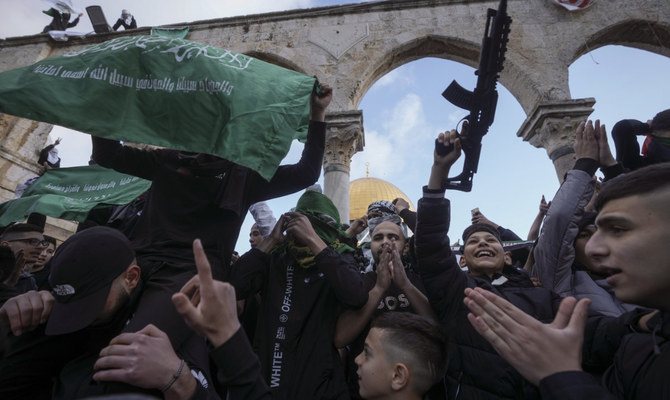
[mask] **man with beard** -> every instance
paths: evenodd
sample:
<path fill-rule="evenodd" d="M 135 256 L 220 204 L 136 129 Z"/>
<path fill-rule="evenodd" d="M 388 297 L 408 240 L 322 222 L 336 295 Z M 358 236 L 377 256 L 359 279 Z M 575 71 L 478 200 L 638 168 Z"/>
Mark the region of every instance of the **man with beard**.
<path fill-rule="evenodd" d="M 207 367 L 207 353 L 201 351 L 204 346 L 203 340 L 195 335 L 174 351 L 162 332 L 150 325 L 136 333 L 134 364 L 152 362 L 152 368 L 105 380 L 105 374 L 94 376 L 95 372 L 120 369 L 127 366 L 118 364 L 121 354 L 115 353 L 127 339 L 115 338 L 131 318 L 144 292 L 139 269 L 129 242 L 120 232 L 106 227 L 94 227 L 76 234 L 61 245 L 52 260 L 49 282 L 54 291 L 32 291 L 8 300 L 0 310 L 0 322 L 7 331 L 11 331 L 7 355 L 0 363 L 0 396 L 4 399 L 71 399 L 111 393 L 139 392 L 171 398 L 207 398 L 215 395 L 207 391 L 207 385 L 196 379 L 197 375 L 207 376 L 207 370 L 196 365 Z M 107 361 L 96 365 L 102 349 L 113 344 L 106 351 L 117 356 L 116 364 Z"/>

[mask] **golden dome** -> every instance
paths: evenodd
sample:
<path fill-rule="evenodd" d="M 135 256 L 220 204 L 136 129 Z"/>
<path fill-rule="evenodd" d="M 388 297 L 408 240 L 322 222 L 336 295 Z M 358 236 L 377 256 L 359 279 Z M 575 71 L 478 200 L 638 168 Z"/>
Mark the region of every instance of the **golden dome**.
<path fill-rule="evenodd" d="M 402 191 L 392 184 L 380 179 L 367 177 L 354 180 L 350 182 L 350 191 L 349 195 L 350 205 L 350 221 L 360 217 L 366 214 L 368 206 L 374 201 L 383 200 L 391 201 L 399 197 L 405 199 L 410 205 L 410 209 L 414 211 L 415 207 L 409 198 Z"/>

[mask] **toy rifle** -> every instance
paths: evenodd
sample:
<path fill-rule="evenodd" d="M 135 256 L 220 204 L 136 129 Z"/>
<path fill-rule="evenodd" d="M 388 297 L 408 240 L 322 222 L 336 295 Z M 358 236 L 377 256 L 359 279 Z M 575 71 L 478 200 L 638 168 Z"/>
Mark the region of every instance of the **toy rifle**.
<path fill-rule="evenodd" d="M 476 86 L 473 92 L 463 88 L 454 80 L 441 95 L 455 106 L 469 111 L 467 128 L 460 136 L 460 141 L 465 157 L 463 170 L 461 174 L 455 177 L 445 179 L 442 184 L 443 189 L 453 189 L 468 192 L 472 189 L 473 176 L 477 171 L 481 149 L 481 142 L 483 137 L 487 132 L 494 119 L 498 96 L 496 85 L 499 74 L 503 69 L 503 64 L 511 21 L 506 11 L 507 5 L 507 0 L 501 0 L 497 11 L 493 9 L 488 9 L 486 26 L 483 40 L 478 69 L 474 74 L 478 76 Z M 438 155 L 442 156 L 452 151 L 454 145 L 444 146 L 436 141 L 436 151 Z"/>

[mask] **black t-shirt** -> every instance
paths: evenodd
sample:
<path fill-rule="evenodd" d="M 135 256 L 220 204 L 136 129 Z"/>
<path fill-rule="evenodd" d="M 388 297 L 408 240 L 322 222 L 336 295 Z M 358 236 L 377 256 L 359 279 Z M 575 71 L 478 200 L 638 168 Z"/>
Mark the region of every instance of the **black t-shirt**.
<path fill-rule="evenodd" d="M 363 350 L 365 339 L 369 331 L 371 321 L 383 313 L 390 312 L 405 312 L 416 313 L 405 293 L 403 292 L 392 282 L 373 314 L 372 318 L 364 330 L 351 345 L 348 346 L 348 351 L 346 359 L 346 366 L 347 382 L 352 399 L 361 399 L 358 393 L 359 388 L 358 384 L 357 367 L 354 361 L 355 357 Z M 406 268 L 405 271 L 410 282 L 420 291 L 424 294 L 426 293 L 423 283 L 419 275 L 411 269 Z M 364 287 L 369 291 L 375 286 L 377 278 L 376 271 L 371 271 L 363 274 Z"/>

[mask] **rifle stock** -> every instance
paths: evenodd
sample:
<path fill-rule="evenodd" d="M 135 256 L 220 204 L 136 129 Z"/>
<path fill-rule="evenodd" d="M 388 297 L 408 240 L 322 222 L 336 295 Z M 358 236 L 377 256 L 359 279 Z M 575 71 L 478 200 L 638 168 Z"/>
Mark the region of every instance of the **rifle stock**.
<path fill-rule="evenodd" d="M 496 86 L 499 74 L 503 69 L 503 64 L 511 21 L 506 11 L 507 1 L 501 0 L 499 5 L 498 10 L 488 9 L 486 26 L 483 40 L 478 69 L 475 73 L 478 77 L 474 91 L 469 91 L 454 81 L 443 91 L 442 96 L 457 107 L 468 110 L 469 114 L 466 118 L 468 122 L 468 129 L 460 135 L 461 146 L 465 156 L 464 165 L 462 173 L 455 177 L 445 179 L 442 185 L 443 189 L 453 189 L 468 192 L 472 190 L 473 176 L 477 171 L 481 149 L 481 142 L 494 120 L 498 97 Z M 453 150 L 453 146 L 444 146 L 436 142 L 436 151 L 438 155 L 444 155 Z"/>

